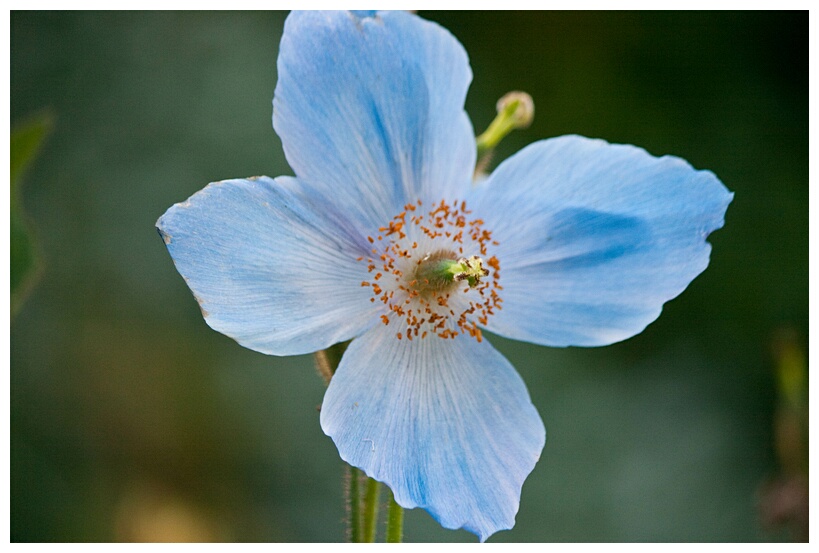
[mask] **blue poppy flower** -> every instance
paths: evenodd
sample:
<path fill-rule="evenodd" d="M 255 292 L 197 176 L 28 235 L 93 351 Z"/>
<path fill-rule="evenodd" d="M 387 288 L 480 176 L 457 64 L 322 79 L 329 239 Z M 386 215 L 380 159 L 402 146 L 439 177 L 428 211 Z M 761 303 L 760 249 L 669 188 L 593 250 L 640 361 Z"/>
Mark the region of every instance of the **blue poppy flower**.
<path fill-rule="evenodd" d="M 709 171 L 697 171 L 681 158 L 651 156 L 640 148 L 569 135 L 536 142 L 500 164 L 484 181 L 473 183 L 477 147 L 471 124 L 463 108 L 471 73 L 464 47 L 444 28 L 407 13 L 308 12 L 291 14 L 286 22 L 278 60 L 278 81 L 273 102 L 273 124 L 296 177 L 238 179 L 214 183 L 167 211 L 156 223 L 175 263 L 197 299 L 208 325 L 254 350 L 273 355 L 306 354 L 352 339 L 326 392 L 320 415 L 321 428 L 333 439 L 342 458 L 390 487 L 402 507 L 427 509 L 445 528 L 466 528 L 484 540 L 495 532 L 513 527 L 523 482 L 537 463 L 546 439 L 544 427 L 523 382 L 510 363 L 482 337 L 482 328 L 502 336 L 550 346 L 600 346 L 631 338 L 659 316 L 663 303 L 680 294 L 709 263 L 708 234 L 721 227 L 732 195 Z"/>

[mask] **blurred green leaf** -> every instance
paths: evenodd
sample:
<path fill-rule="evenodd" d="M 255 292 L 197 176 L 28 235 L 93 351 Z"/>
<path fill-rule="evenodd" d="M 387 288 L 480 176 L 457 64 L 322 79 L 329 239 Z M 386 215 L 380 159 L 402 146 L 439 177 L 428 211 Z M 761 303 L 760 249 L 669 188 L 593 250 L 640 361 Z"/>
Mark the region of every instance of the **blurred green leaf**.
<path fill-rule="evenodd" d="M 49 112 L 43 112 L 34 116 L 11 131 L 10 142 L 10 232 L 11 268 L 10 272 L 11 288 L 11 316 L 16 314 L 38 277 L 40 263 L 37 245 L 30 224 L 26 221 L 21 198 L 21 181 L 24 174 L 36 157 L 46 137 L 53 127 L 53 115 Z"/>

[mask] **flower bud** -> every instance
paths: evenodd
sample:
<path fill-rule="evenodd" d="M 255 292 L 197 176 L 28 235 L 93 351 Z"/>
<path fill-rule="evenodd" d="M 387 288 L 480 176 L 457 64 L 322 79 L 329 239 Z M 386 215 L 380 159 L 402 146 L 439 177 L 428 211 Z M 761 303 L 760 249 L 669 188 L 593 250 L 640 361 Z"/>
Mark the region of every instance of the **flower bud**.
<path fill-rule="evenodd" d="M 497 111 L 500 115 L 505 112 L 513 124 L 515 128 L 521 129 L 526 128 L 532 123 L 534 116 L 534 103 L 532 97 L 527 93 L 520 91 L 513 91 L 506 94 L 497 101 Z"/>
<path fill-rule="evenodd" d="M 497 115 L 485 132 L 476 138 L 478 153 L 477 173 L 482 172 L 485 167 L 494 148 L 505 136 L 515 129 L 524 129 L 530 125 L 534 117 L 534 103 L 531 96 L 524 92 L 514 91 L 506 94 L 496 103 Z"/>

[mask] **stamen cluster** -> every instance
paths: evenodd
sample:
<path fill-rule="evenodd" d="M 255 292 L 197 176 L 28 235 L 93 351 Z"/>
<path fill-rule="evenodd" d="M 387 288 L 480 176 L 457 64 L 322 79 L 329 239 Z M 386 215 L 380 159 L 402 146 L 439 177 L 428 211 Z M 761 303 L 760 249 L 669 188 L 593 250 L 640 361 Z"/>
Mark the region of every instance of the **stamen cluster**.
<path fill-rule="evenodd" d="M 370 301 L 383 303 L 387 308 L 381 319 L 385 325 L 396 324 L 407 327 L 395 332 L 398 339 L 424 338 L 432 334 L 445 338 L 454 338 L 462 333 L 467 333 L 481 342 L 482 336 L 477 324 L 486 325 L 490 315 L 501 308 L 500 263 L 496 256 L 489 256 L 490 248 L 498 244 L 479 218 L 472 219 L 464 201 L 450 204 L 443 199 L 429 211 L 422 211 L 422 201 L 409 204 L 373 237 L 369 236 L 373 256 L 366 258 L 368 272 L 372 274 L 371 280 L 362 282 L 362 286 L 372 287 L 373 296 Z"/>

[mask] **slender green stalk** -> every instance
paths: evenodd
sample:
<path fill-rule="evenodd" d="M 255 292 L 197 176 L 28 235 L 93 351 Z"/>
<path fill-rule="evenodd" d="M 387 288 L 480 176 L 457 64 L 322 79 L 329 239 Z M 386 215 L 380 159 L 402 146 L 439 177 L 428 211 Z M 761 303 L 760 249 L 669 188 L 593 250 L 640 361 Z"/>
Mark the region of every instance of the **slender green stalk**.
<path fill-rule="evenodd" d="M 328 385 L 340 362 L 344 352 L 349 344 L 349 341 L 335 344 L 326 349 L 315 352 L 314 357 L 317 371 L 322 377 Z"/>
<path fill-rule="evenodd" d="M 476 143 L 478 151 L 478 157 L 482 156 L 496 147 L 499 142 L 515 128 L 514 122 L 506 112 L 501 112 L 492 122 L 485 132 L 480 135 L 476 138 Z"/>
<path fill-rule="evenodd" d="M 361 471 L 351 465 L 347 465 L 347 477 L 348 479 L 347 494 L 349 522 L 349 531 L 348 536 L 351 543 L 361 543 L 363 534 L 362 517 L 361 486 Z"/>
<path fill-rule="evenodd" d="M 403 538 L 403 521 L 404 513 L 403 509 L 395 500 L 394 495 L 390 491 L 390 496 L 387 519 L 386 540 L 387 543 L 401 543 Z"/>
<path fill-rule="evenodd" d="M 366 494 L 364 500 L 363 523 L 363 529 L 362 542 L 371 543 L 375 542 L 379 506 L 380 484 L 378 481 L 369 478 L 367 479 Z"/>

